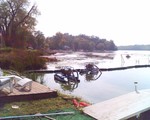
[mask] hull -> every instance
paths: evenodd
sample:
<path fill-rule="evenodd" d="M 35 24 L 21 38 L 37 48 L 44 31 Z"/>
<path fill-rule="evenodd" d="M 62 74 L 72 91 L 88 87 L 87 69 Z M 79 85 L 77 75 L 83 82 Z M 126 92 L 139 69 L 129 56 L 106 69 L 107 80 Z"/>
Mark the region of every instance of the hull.
<path fill-rule="evenodd" d="M 63 82 L 61 83 L 74 82 L 79 82 L 81 81 L 77 78 L 79 77 L 69 76 L 65 76 L 61 74 L 55 74 L 54 77 L 55 80 L 58 81 Z"/>

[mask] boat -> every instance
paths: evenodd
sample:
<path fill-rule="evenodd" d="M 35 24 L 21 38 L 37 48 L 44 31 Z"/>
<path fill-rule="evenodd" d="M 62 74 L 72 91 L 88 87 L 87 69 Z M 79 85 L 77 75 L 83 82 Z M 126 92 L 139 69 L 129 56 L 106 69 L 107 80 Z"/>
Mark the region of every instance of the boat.
<path fill-rule="evenodd" d="M 80 72 L 81 76 L 83 74 L 98 74 L 100 70 L 99 69 L 96 65 L 92 63 L 89 63 L 85 65 L 85 69 L 82 69 Z"/>
<path fill-rule="evenodd" d="M 102 73 L 98 67 L 94 64 L 93 63 L 89 63 L 85 65 L 85 69 L 82 69 L 79 71 L 80 75 L 85 75 L 87 81 L 88 80 L 91 81 L 89 80 L 94 80 L 98 79 L 101 75 Z"/>
<path fill-rule="evenodd" d="M 80 82 L 79 78 L 78 80 L 79 76 L 78 73 L 75 69 L 74 71 L 74 68 L 69 66 L 64 66 L 66 67 L 62 67 L 60 71 L 60 72 L 54 74 L 54 80 L 57 81 L 64 83 L 71 82 Z"/>
<path fill-rule="evenodd" d="M 126 56 L 127 60 L 128 59 L 131 57 L 128 53 Z"/>

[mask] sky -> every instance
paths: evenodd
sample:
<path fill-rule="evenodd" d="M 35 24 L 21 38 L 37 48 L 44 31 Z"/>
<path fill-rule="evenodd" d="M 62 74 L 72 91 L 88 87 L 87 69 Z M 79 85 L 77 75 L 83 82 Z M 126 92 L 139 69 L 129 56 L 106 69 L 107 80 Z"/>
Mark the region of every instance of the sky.
<path fill-rule="evenodd" d="M 68 33 L 72 35 L 76 35 L 83 34 L 90 36 L 95 35 L 93 36 L 98 36 L 100 38 L 104 38 L 108 40 L 113 40 L 114 42 L 117 46 L 122 45 L 148 44 L 150 44 L 150 9 L 149 5 L 150 1 L 148 0 L 34 0 L 38 7 L 38 9 L 41 13 L 41 15 L 37 17 L 37 21 L 38 21 L 36 28 L 36 30 L 40 30 L 45 36 L 46 37 L 50 37 L 54 35 L 58 32 L 64 33 Z"/>

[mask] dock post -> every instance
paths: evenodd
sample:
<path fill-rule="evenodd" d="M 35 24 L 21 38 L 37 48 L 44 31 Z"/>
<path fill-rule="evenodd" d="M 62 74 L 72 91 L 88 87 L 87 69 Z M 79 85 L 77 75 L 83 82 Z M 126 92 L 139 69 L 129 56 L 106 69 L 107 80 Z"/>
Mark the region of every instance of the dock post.
<path fill-rule="evenodd" d="M 138 82 L 134 82 L 135 87 L 135 91 L 138 95 L 139 94 L 139 90 L 138 92 L 137 87 Z"/>

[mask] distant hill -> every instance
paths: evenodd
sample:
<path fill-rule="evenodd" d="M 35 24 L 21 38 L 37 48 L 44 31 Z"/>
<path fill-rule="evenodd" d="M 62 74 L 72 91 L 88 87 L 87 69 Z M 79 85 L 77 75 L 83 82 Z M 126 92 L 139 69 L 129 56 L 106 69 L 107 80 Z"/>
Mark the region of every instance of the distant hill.
<path fill-rule="evenodd" d="M 129 45 L 127 46 L 117 46 L 118 50 L 150 50 L 150 45 Z"/>

